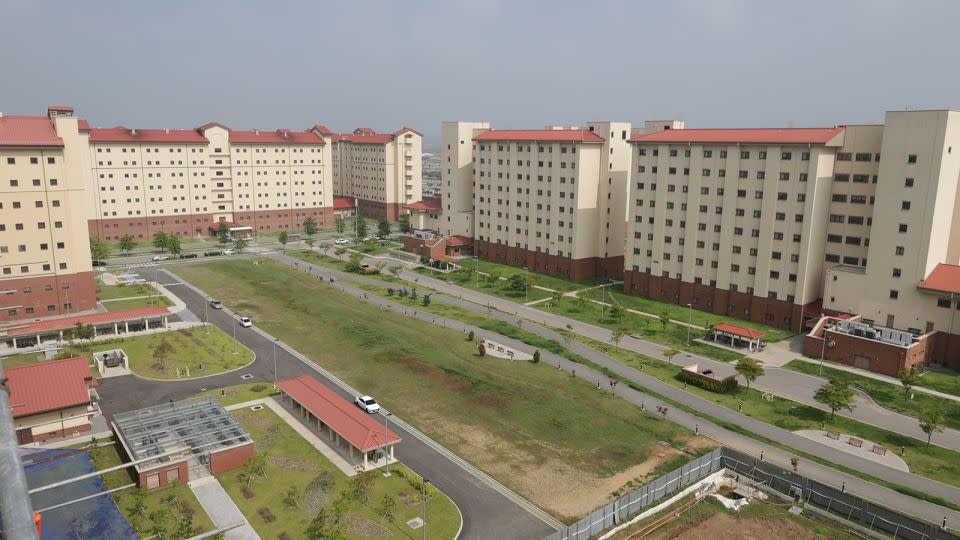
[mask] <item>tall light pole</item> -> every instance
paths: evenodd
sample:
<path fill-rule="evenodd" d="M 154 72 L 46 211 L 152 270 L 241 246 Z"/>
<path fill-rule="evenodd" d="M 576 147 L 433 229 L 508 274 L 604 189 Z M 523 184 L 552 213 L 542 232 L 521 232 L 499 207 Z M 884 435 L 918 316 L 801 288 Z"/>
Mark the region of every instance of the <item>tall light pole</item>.
<path fill-rule="evenodd" d="M 209 328 L 207 327 L 208 319 L 208 307 L 210 302 L 208 298 L 207 300 L 204 304 L 204 320 L 203 320 L 205 332 L 209 334 Z"/>
<path fill-rule="evenodd" d="M 692 323 L 692 303 L 687 303 L 688 311 L 688 322 L 687 337 L 686 344 L 688 348 L 690 345 L 691 329 Z"/>
<path fill-rule="evenodd" d="M 479 262 L 479 258 L 477 254 L 475 254 L 475 265 L 476 287 L 478 291 L 479 289 L 479 275 L 480 271 Z"/>
<path fill-rule="evenodd" d="M 278 338 L 275 338 L 273 342 L 273 349 L 274 371 L 274 379 L 275 377 L 274 385 L 276 388 L 278 380 L 277 361 L 277 344 L 279 340 Z"/>
<path fill-rule="evenodd" d="M 528 293 L 529 283 L 528 271 L 527 267 L 524 267 L 524 272 L 525 272 L 524 276 L 525 288 L 525 302 L 529 301 Z"/>
<path fill-rule="evenodd" d="M 385 459 L 384 466 L 389 462 L 388 453 L 388 420 L 391 413 L 387 412 L 381 407 L 380 411 L 384 418 L 384 461 Z"/>
<path fill-rule="evenodd" d="M 825 349 L 827 345 L 828 337 L 827 323 L 824 321 L 823 338 L 822 345 L 821 349 L 820 362 L 818 370 L 818 375 L 822 375 L 822 371 L 825 353 Z"/>
<path fill-rule="evenodd" d="M 234 316 L 233 319 L 233 336 L 234 350 L 233 354 L 236 355 L 238 354 L 236 332 L 236 316 Z"/>
<path fill-rule="evenodd" d="M 427 523 L 426 522 L 426 487 L 429 482 L 428 478 L 422 477 L 422 501 L 423 499 L 422 517 L 423 524 L 422 525 L 422 539 L 426 540 L 427 537 L 426 532 Z"/>

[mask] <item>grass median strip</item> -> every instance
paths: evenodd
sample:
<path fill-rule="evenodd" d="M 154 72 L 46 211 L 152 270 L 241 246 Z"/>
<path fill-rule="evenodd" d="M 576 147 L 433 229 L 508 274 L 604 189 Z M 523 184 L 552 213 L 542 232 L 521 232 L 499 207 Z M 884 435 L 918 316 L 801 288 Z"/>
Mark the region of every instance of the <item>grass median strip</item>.
<path fill-rule="evenodd" d="M 782 367 L 806 374 L 821 376 L 826 379 L 835 380 L 842 380 L 862 390 L 868 394 L 881 405 L 892 410 L 914 417 L 922 410 L 927 408 L 944 410 L 945 415 L 945 426 L 955 429 L 960 429 L 960 402 L 950 400 L 916 391 L 911 399 L 901 386 L 842 370 L 824 366 L 821 373 L 818 365 L 802 360 L 792 360 Z"/>
<path fill-rule="evenodd" d="M 408 318 L 339 292 L 322 281 L 275 262 L 231 261 L 176 268 L 174 272 L 237 310 L 250 314 L 258 325 L 363 391 L 372 394 L 387 407 L 448 448 L 562 520 L 571 520 L 589 511 L 630 479 L 642 478 L 664 460 L 680 455 L 679 446 L 695 451 L 711 444 L 677 425 L 623 404 L 619 399 L 546 364 L 481 357 L 463 332 Z M 671 443 L 666 448 L 656 444 L 660 441 Z"/>

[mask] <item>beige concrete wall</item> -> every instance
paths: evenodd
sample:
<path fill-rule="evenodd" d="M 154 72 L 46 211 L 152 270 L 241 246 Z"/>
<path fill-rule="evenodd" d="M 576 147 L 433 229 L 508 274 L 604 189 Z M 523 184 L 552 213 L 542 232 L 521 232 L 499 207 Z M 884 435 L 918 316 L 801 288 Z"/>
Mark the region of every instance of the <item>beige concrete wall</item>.
<path fill-rule="evenodd" d="M 90 413 L 87 405 L 71 407 L 57 411 L 53 411 L 14 419 L 15 430 L 18 430 L 26 426 L 34 426 L 30 429 L 34 435 L 38 435 L 82 425 L 89 424 L 89 419 L 85 416 L 64 420 L 63 419 Z"/>
<path fill-rule="evenodd" d="M 332 145 L 331 150 L 333 167 L 331 176 L 335 195 L 351 197 L 388 204 L 404 204 L 414 202 L 422 198 L 422 136 L 409 130 L 394 136 L 392 141 L 380 144 L 353 142 L 344 140 Z"/>
<path fill-rule="evenodd" d="M 472 138 L 478 134 L 489 129 L 490 125 L 486 122 L 444 122 L 441 126 L 441 177 L 443 213 L 440 225 L 440 232 L 445 235 L 460 235 L 470 237 L 474 235 L 475 208 L 474 203 L 474 159 Z"/>

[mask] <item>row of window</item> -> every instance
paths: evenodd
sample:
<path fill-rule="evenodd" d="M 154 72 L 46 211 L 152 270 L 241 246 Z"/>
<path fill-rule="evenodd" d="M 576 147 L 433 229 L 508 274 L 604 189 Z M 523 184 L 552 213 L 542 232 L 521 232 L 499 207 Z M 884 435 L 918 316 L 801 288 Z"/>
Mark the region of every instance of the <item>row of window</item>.
<path fill-rule="evenodd" d="M 9 165 L 16 165 L 16 157 L 7 157 L 5 162 Z M 29 157 L 29 164 L 40 164 L 40 158 L 38 157 Z M 46 160 L 47 164 L 55 164 L 56 162 L 55 157 L 47 157 Z"/>
<path fill-rule="evenodd" d="M 4 266 L 2 269 L 2 275 L 9 275 L 13 274 L 14 266 Z M 30 273 L 31 265 L 19 265 L 19 270 L 21 274 L 25 274 Z M 47 272 L 51 270 L 51 266 L 48 262 L 41 265 L 42 271 Z M 58 269 L 63 270 L 67 270 L 67 263 L 61 261 L 58 265 Z"/>
<path fill-rule="evenodd" d="M 781 160 L 788 161 L 793 159 L 793 151 L 783 151 L 781 154 Z M 752 152 L 745 150 L 740 152 L 740 159 L 751 159 Z M 756 158 L 760 160 L 767 160 L 767 151 L 757 151 Z M 800 153 L 800 159 L 807 162 L 810 158 L 810 152 L 804 151 Z M 669 151 L 669 157 L 679 157 L 679 149 L 671 148 Z M 713 150 L 703 150 L 703 158 L 713 158 Z M 646 157 L 648 149 L 641 146 L 638 149 L 638 155 Z M 723 159 L 727 158 L 728 154 L 727 150 L 718 150 L 719 158 Z M 649 153 L 653 156 L 659 156 L 659 148 L 652 148 Z M 683 157 L 691 157 L 691 149 L 683 149 Z"/>
<path fill-rule="evenodd" d="M 37 187 L 42 186 L 42 181 L 39 179 L 32 179 L 31 186 Z M 10 179 L 9 182 L 10 187 L 19 187 L 19 180 L 15 179 Z M 48 182 L 50 186 L 58 186 L 58 179 L 54 178 L 49 178 Z"/>

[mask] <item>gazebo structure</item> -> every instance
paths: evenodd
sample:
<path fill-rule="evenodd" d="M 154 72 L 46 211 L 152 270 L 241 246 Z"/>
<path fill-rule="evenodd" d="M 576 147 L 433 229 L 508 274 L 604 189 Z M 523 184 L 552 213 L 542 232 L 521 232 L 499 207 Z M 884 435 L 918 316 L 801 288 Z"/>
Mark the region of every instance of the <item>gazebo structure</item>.
<path fill-rule="evenodd" d="M 731 345 L 738 346 L 742 342 L 746 342 L 749 351 L 759 350 L 761 346 L 761 342 L 760 338 L 765 335 L 763 332 L 754 329 L 743 327 L 728 323 L 718 323 L 713 326 L 713 338 L 716 343 L 719 337 L 724 337 L 729 339 Z"/>
<path fill-rule="evenodd" d="M 167 327 L 170 312 L 167 308 L 153 306 L 120 311 L 94 313 L 82 315 L 44 319 L 33 321 L 16 323 L 0 328 L 0 350 L 4 347 L 12 349 L 40 348 L 43 341 L 64 341 L 64 332 L 79 324 L 93 326 L 94 336 L 111 335 L 120 336 L 145 330 Z"/>
<path fill-rule="evenodd" d="M 211 474 L 217 474 L 239 467 L 253 455 L 253 441 L 243 427 L 212 396 L 167 403 L 115 415 L 111 427 L 121 451 L 128 461 L 137 461 L 157 456 L 153 459 L 134 466 L 139 484 L 150 489 L 164 487 L 175 481 L 184 482 Z"/>
<path fill-rule="evenodd" d="M 387 464 L 394 460 L 394 445 L 402 441 L 398 435 L 352 404 L 312 377 L 304 375 L 293 378 L 280 380 L 277 384 L 281 392 L 281 401 L 289 400 L 301 417 L 309 424 L 315 423 L 320 433 L 327 431 L 330 438 L 339 448 L 342 441 L 346 443 L 351 457 L 358 453 L 363 457 L 363 470 Z M 381 463 L 376 457 L 377 451 L 384 451 L 384 458 Z"/>

